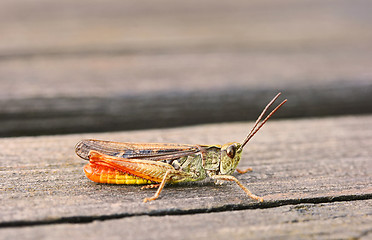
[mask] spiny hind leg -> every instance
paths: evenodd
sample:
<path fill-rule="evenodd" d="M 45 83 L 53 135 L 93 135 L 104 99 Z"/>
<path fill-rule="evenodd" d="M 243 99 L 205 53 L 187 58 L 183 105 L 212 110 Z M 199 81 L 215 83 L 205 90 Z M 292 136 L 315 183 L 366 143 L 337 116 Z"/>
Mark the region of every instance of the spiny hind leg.
<path fill-rule="evenodd" d="M 239 169 L 236 169 L 236 171 L 240 174 L 242 174 L 253 171 L 253 169 L 251 168 L 247 168 L 243 170 Z"/>
<path fill-rule="evenodd" d="M 148 189 L 150 189 L 155 188 L 160 186 L 160 184 L 151 184 L 149 185 L 145 185 L 141 187 L 141 190 Z"/>
<path fill-rule="evenodd" d="M 260 202 L 263 202 L 263 198 L 255 195 L 251 193 L 249 189 L 244 186 L 234 177 L 230 175 L 214 175 L 212 178 L 216 180 L 234 181 L 235 182 L 243 189 L 250 198 L 256 200 Z"/>
<path fill-rule="evenodd" d="M 167 170 L 162 180 L 162 182 L 161 182 L 157 191 L 154 195 L 153 197 L 147 198 L 146 197 L 143 201 L 145 204 L 146 202 L 155 200 L 159 197 L 160 193 L 164 187 L 166 182 L 167 182 L 168 178 L 169 178 L 170 170 Z"/>

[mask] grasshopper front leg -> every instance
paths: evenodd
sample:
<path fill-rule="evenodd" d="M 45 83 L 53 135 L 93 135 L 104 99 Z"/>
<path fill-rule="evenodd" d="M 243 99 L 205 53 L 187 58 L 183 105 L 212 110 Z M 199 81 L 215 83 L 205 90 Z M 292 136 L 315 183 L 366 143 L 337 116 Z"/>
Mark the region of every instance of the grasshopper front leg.
<path fill-rule="evenodd" d="M 229 175 L 216 175 L 212 176 L 212 179 L 218 180 L 233 181 L 237 183 L 246 193 L 250 198 L 256 200 L 260 202 L 263 202 L 263 198 L 255 195 L 251 193 L 249 189 L 242 185 L 238 180 L 238 179 L 233 176 Z"/>

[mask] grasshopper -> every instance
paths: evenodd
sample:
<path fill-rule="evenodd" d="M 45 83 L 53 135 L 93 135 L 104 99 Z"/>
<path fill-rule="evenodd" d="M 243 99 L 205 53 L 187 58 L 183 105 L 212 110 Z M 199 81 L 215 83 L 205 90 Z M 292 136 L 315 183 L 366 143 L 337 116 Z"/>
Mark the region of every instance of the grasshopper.
<path fill-rule="evenodd" d="M 262 202 L 263 198 L 253 194 L 231 174 L 236 170 L 240 173 L 244 173 L 251 170 L 250 168 L 244 170 L 236 169 L 241 158 L 242 151 L 244 147 L 248 142 L 274 113 L 288 100 L 286 99 L 282 102 L 261 122 L 264 114 L 273 103 L 280 96 L 279 92 L 268 104 L 256 121 L 252 129 L 242 143 L 234 142 L 221 145 L 199 145 L 164 143 L 126 143 L 89 139 L 81 140 L 76 146 L 75 151 L 78 156 L 90 162 L 84 168 L 84 172 L 89 179 L 95 182 L 113 184 L 147 184 L 140 189 L 153 188 L 159 187 L 152 197 L 143 199 L 144 203 L 158 198 L 166 183 L 172 183 L 199 181 L 208 177 L 214 180 L 215 184 L 220 184 L 224 181 L 232 181 L 238 184 L 250 198 Z"/>

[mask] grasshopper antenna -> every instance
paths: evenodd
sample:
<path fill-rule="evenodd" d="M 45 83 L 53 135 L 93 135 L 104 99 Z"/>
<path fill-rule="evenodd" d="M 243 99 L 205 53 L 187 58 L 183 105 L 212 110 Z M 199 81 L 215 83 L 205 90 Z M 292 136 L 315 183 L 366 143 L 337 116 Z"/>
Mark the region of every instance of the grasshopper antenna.
<path fill-rule="evenodd" d="M 250 132 L 244 140 L 239 149 L 243 149 L 243 148 L 249 141 L 258 131 L 267 121 L 286 101 L 287 103 L 287 99 L 286 99 L 277 106 L 261 123 L 262 124 L 258 125 L 260 122 L 263 116 L 271 105 L 275 102 L 275 100 L 281 95 L 280 91 L 267 105 L 256 121 L 254 126 L 253 127 Z"/>

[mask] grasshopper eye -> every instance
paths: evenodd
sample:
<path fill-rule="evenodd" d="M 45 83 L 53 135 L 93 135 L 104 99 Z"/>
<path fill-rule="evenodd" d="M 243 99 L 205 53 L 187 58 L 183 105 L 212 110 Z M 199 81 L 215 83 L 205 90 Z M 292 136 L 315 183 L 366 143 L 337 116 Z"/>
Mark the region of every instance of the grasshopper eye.
<path fill-rule="evenodd" d="M 235 145 L 231 145 L 226 149 L 226 153 L 230 158 L 234 158 L 236 153 L 236 147 Z"/>

